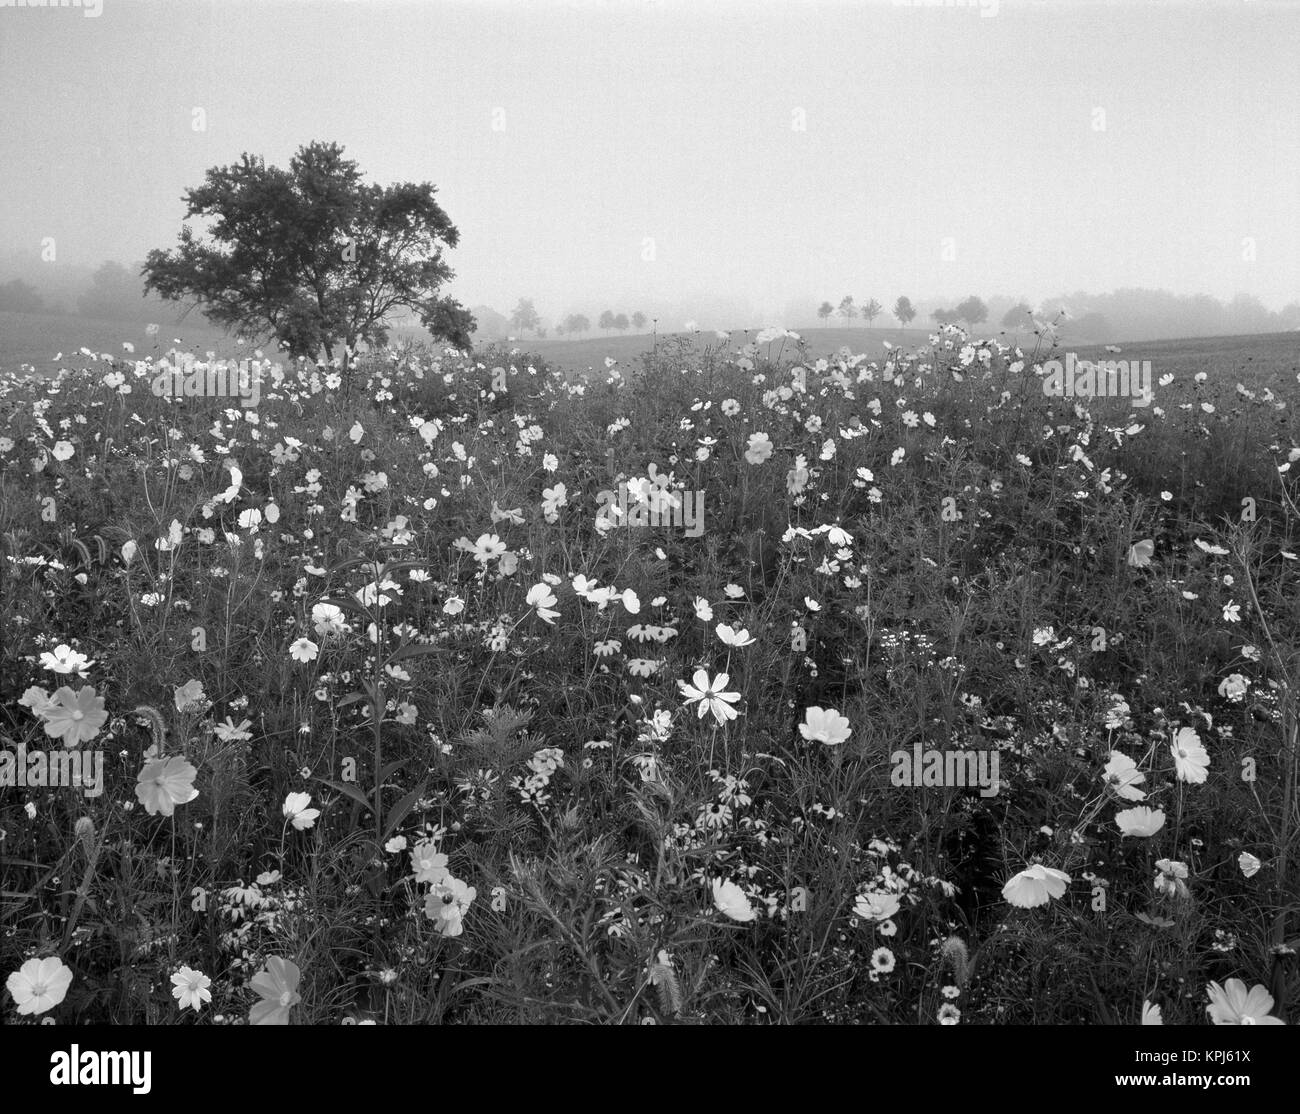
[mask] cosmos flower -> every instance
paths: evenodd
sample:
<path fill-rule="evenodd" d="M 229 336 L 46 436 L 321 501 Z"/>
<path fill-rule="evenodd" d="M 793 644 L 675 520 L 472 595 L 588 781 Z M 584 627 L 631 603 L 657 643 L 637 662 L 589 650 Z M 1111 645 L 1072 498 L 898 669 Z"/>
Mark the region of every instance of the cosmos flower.
<path fill-rule="evenodd" d="M 461 936 L 463 929 L 463 916 L 477 895 L 476 889 L 453 877 L 448 876 L 434 885 L 426 897 L 425 912 L 440 935 L 451 937 Z"/>
<path fill-rule="evenodd" d="M 1030 908 L 1046 904 L 1053 898 L 1061 898 L 1071 877 L 1061 871 L 1038 864 L 1033 864 L 1010 879 L 1003 887 L 1003 897 L 1012 905 L 1023 908 Z"/>
<path fill-rule="evenodd" d="M 291 961 L 275 955 L 267 959 L 266 966 L 250 980 L 250 985 L 262 999 L 251 1007 L 248 1019 L 249 1025 L 287 1025 L 290 1009 L 302 1000 L 298 991 L 301 975 L 299 968 Z"/>
<path fill-rule="evenodd" d="M 40 663 L 42 667 L 58 674 L 76 674 L 84 679 L 88 670 L 94 663 L 83 654 L 74 650 L 67 644 L 60 644 L 52 651 L 41 652 Z"/>
<path fill-rule="evenodd" d="M 56 955 L 41 959 L 33 958 L 28 960 L 16 971 L 10 974 L 6 981 L 6 987 L 13 998 L 19 1015 L 35 1015 L 47 1012 L 62 1002 L 71 984 L 73 977 L 72 971 Z"/>
<path fill-rule="evenodd" d="M 818 741 L 829 746 L 837 745 L 845 742 L 851 733 L 850 721 L 835 710 L 813 706 L 806 709 L 804 722 L 799 725 L 800 734 L 805 741 Z"/>
<path fill-rule="evenodd" d="M 539 618 L 551 625 L 560 612 L 554 610 L 557 600 L 547 583 L 539 583 L 529 589 L 526 596 L 526 603 L 535 610 Z"/>
<path fill-rule="evenodd" d="M 725 691 L 729 678 L 728 674 L 720 673 L 712 682 L 703 668 L 696 670 L 693 676 L 693 685 L 681 680 L 677 682 L 685 704 L 698 703 L 698 715 L 702 720 L 707 712 L 711 712 L 720 726 L 733 719 L 739 714 L 731 705 L 739 701 L 740 694 Z"/>
<path fill-rule="evenodd" d="M 209 988 L 211 981 L 206 975 L 187 966 L 183 966 L 171 976 L 172 992 L 182 1010 L 189 1008 L 199 1012 L 204 1002 L 211 1002 L 212 996 Z"/>
<path fill-rule="evenodd" d="M 198 770 L 181 756 L 173 756 L 165 759 L 154 759 L 146 763 L 137 776 L 136 795 L 150 815 L 173 816 L 175 806 L 194 800 L 200 794 L 193 784 Z"/>
<path fill-rule="evenodd" d="M 1161 1007 L 1144 1000 L 1141 1015 L 1141 1025 L 1163 1025 L 1163 1020 Z"/>
<path fill-rule="evenodd" d="M 282 813 L 291 823 L 294 829 L 299 831 L 307 829 L 313 826 L 320 813 L 319 809 L 309 808 L 311 797 L 307 792 L 291 792 L 287 796 L 282 807 Z"/>
<path fill-rule="evenodd" d="M 49 737 L 59 739 L 65 748 L 72 748 L 95 737 L 108 720 L 104 698 L 97 696 L 94 686 L 85 686 L 74 692 L 70 687 L 63 686 L 56 691 L 48 704 L 41 709 L 40 714 L 44 720 L 44 730 Z"/>
<path fill-rule="evenodd" d="M 1150 565 L 1154 550 L 1154 539 L 1145 539 L 1131 546 L 1128 553 L 1127 562 L 1129 566 L 1137 568 L 1144 568 Z"/>
<path fill-rule="evenodd" d="M 894 916 L 900 909 L 900 899 L 894 894 L 874 892 L 869 892 L 857 895 L 852 914 L 862 920 L 883 922 Z"/>
<path fill-rule="evenodd" d="M 1136 787 L 1145 781 L 1145 776 L 1138 770 L 1136 765 L 1128 756 L 1112 751 L 1104 770 L 1104 781 L 1122 799 L 1128 801 L 1139 801 L 1145 798 L 1146 793 Z"/>
<path fill-rule="evenodd" d="M 749 922 L 754 920 L 757 915 L 744 892 L 739 886 L 729 880 L 717 878 L 712 881 L 712 894 L 715 907 L 727 917 L 738 922 Z"/>
<path fill-rule="evenodd" d="M 1165 813 L 1158 809 L 1153 810 L 1146 805 L 1119 811 L 1114 819 L 1124 836 L 1150 837 L 1162 829 L 1165 822 Z"/>
<path fill-rule="evenodd" d="M 1281 1025 L 1286 1024 L 1280 1019 L 1269 1015 L 1275 1001 L 1263 985 L 1257 985 L 1248 991 L 1243 981 L 1235 978 L 1229 978 L 1223 986 L 1213 981 L 1208 984 L 1207 991 L 1210 1001 L 1206 1012 L 1215 1025 Z"/>
<path fill-rule="evenodd" d="M 450 874 L 447 868 L 448 855 L 438 852 L 436 843 L 432 840 L 421 840 L 410 850 L 414 877 L 417 883 L 439 884 Z"/>
<path fill-rule="evenodd" d="M 1192 728 L 1184 727 L 1178 731 L 1170 748 L 1174 759 L 1177 775 L 1180 780 L 1196 784 L 1204 783 L 1207 779 L 1207 770 L 1210 760 L 1208 755 L 1201 743 L 1199 735 Z"/>

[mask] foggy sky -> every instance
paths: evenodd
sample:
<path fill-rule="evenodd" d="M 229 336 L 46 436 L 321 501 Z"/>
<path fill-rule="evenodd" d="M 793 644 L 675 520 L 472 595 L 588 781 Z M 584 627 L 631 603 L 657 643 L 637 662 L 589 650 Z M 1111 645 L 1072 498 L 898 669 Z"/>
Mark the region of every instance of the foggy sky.
<path fill-rule="evenodd" d="M 977 6 L 616 0 L 609 3 L 344 3 L 103 0 L 102 10 L 0 8 L 0 254 L 36 254 L 54 236 L 59 265 L 141 260 L 149 249 L 176 244 L 185 190 L 248 150 L 281 167 L 302 143 L 338 141 L 371 181 L 430 180 L 461 236 L 450 295 L 505 310 L 529 295 L 543 314 L 669 302 L 749 306 L 757 317 L 799 299 L 942 297 L 1001 293 L 1037 299 L 1064 291 L 1142 286 L 1225 297 L 1250 292 L 1274 310 L 1300 294 L 1300 5 L 1257 0 L 1193 3 L 999 3 L 990 18 Z"/>

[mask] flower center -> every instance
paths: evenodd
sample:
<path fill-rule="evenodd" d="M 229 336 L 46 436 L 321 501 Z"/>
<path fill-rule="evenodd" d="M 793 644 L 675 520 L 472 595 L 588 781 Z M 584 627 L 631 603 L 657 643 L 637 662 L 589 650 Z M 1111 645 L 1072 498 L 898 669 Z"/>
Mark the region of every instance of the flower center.
<path fill-rule="evenodd" d="M 76 721 L 84 720 L 85 715 L 84 711 L 78 710 L 73 711 L 71 718 Z"/>
<path fill-rule="evenodd" d="M 279 1004 L 283 1007 L 289 1007 L 292 1003 L 292 995 L 290 991 L 286 990 L 280 995 Z"/>

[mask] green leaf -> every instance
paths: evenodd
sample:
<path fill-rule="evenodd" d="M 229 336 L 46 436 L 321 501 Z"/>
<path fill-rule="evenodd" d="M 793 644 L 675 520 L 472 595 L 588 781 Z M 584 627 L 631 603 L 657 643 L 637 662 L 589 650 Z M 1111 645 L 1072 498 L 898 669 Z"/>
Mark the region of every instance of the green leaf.
<path fill-rule="evenodd" d="M 368 698 L 367 694 L 362 692 L 353 692 L 340 700 L 334 707 L 341 708 Z"/>
<path fill-rule="evenodd" d="M 444 648 L 439 645 L 430 645 L 419 643 L 410 643 L 397 650 L 389 656 L 385 664 L 391 664 L 398 661 L 433 654 Z"/>
<path fill-rule="evenodd" d="M 407 764 L 411 760 L 408 758 L 399 760 L 395 760 L 385 765 L 380 769 L 379 776 L 379 786 L 384 785 L 394 772 Z"/>
<path fill-rule="evenodd" d="M 425 793 L 427 782 L 423 782 L 397 802 L 390 813 L 381 838 L 381 844 L 400 824 L 404 820 L 416 803 Z"/>
<path fill-rule="evenodd" d="M 373 813 L 374 809 L 372 804 L 356 785 L 350 783 L 338 782 L 318 777 L 314 779 L 334 789 L 360 804 Z"/>

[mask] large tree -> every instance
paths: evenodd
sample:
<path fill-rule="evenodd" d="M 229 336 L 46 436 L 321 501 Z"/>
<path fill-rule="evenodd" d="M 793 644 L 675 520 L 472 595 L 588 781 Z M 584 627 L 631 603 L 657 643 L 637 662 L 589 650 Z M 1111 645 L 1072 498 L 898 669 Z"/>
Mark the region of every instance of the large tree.
<path fill-rule="evenodd" d="M 187 217 L 210 220 L 207 239 L 200 239 L 186 223 L 175 251 L 150 251 L 143 272 L 146 288 L 174 300 L 192 300 L 210 320 L 256 334 L 271 332 L 284 343 L 292 357 L 316 358 L 322 349 L 329 360 L 341 348 L 346 368 L 358 341 L 382 345 L 388 337 L 387 321 L 397 310 L 411 310 L 433 334 L 463 348 L 470 348 L 475 319 L 460 304 L 436 291 L 454 276 L 442 254 L 458 242 L 458 232 L 436 200 L 432 184 L 365 185 L 355 162 L 345 159 L 340 145 L 315 142 L 299 149 L 286 172 L 246 153 L 237 164 L 209 169 L 204 185 L 186 192 Z"/>

